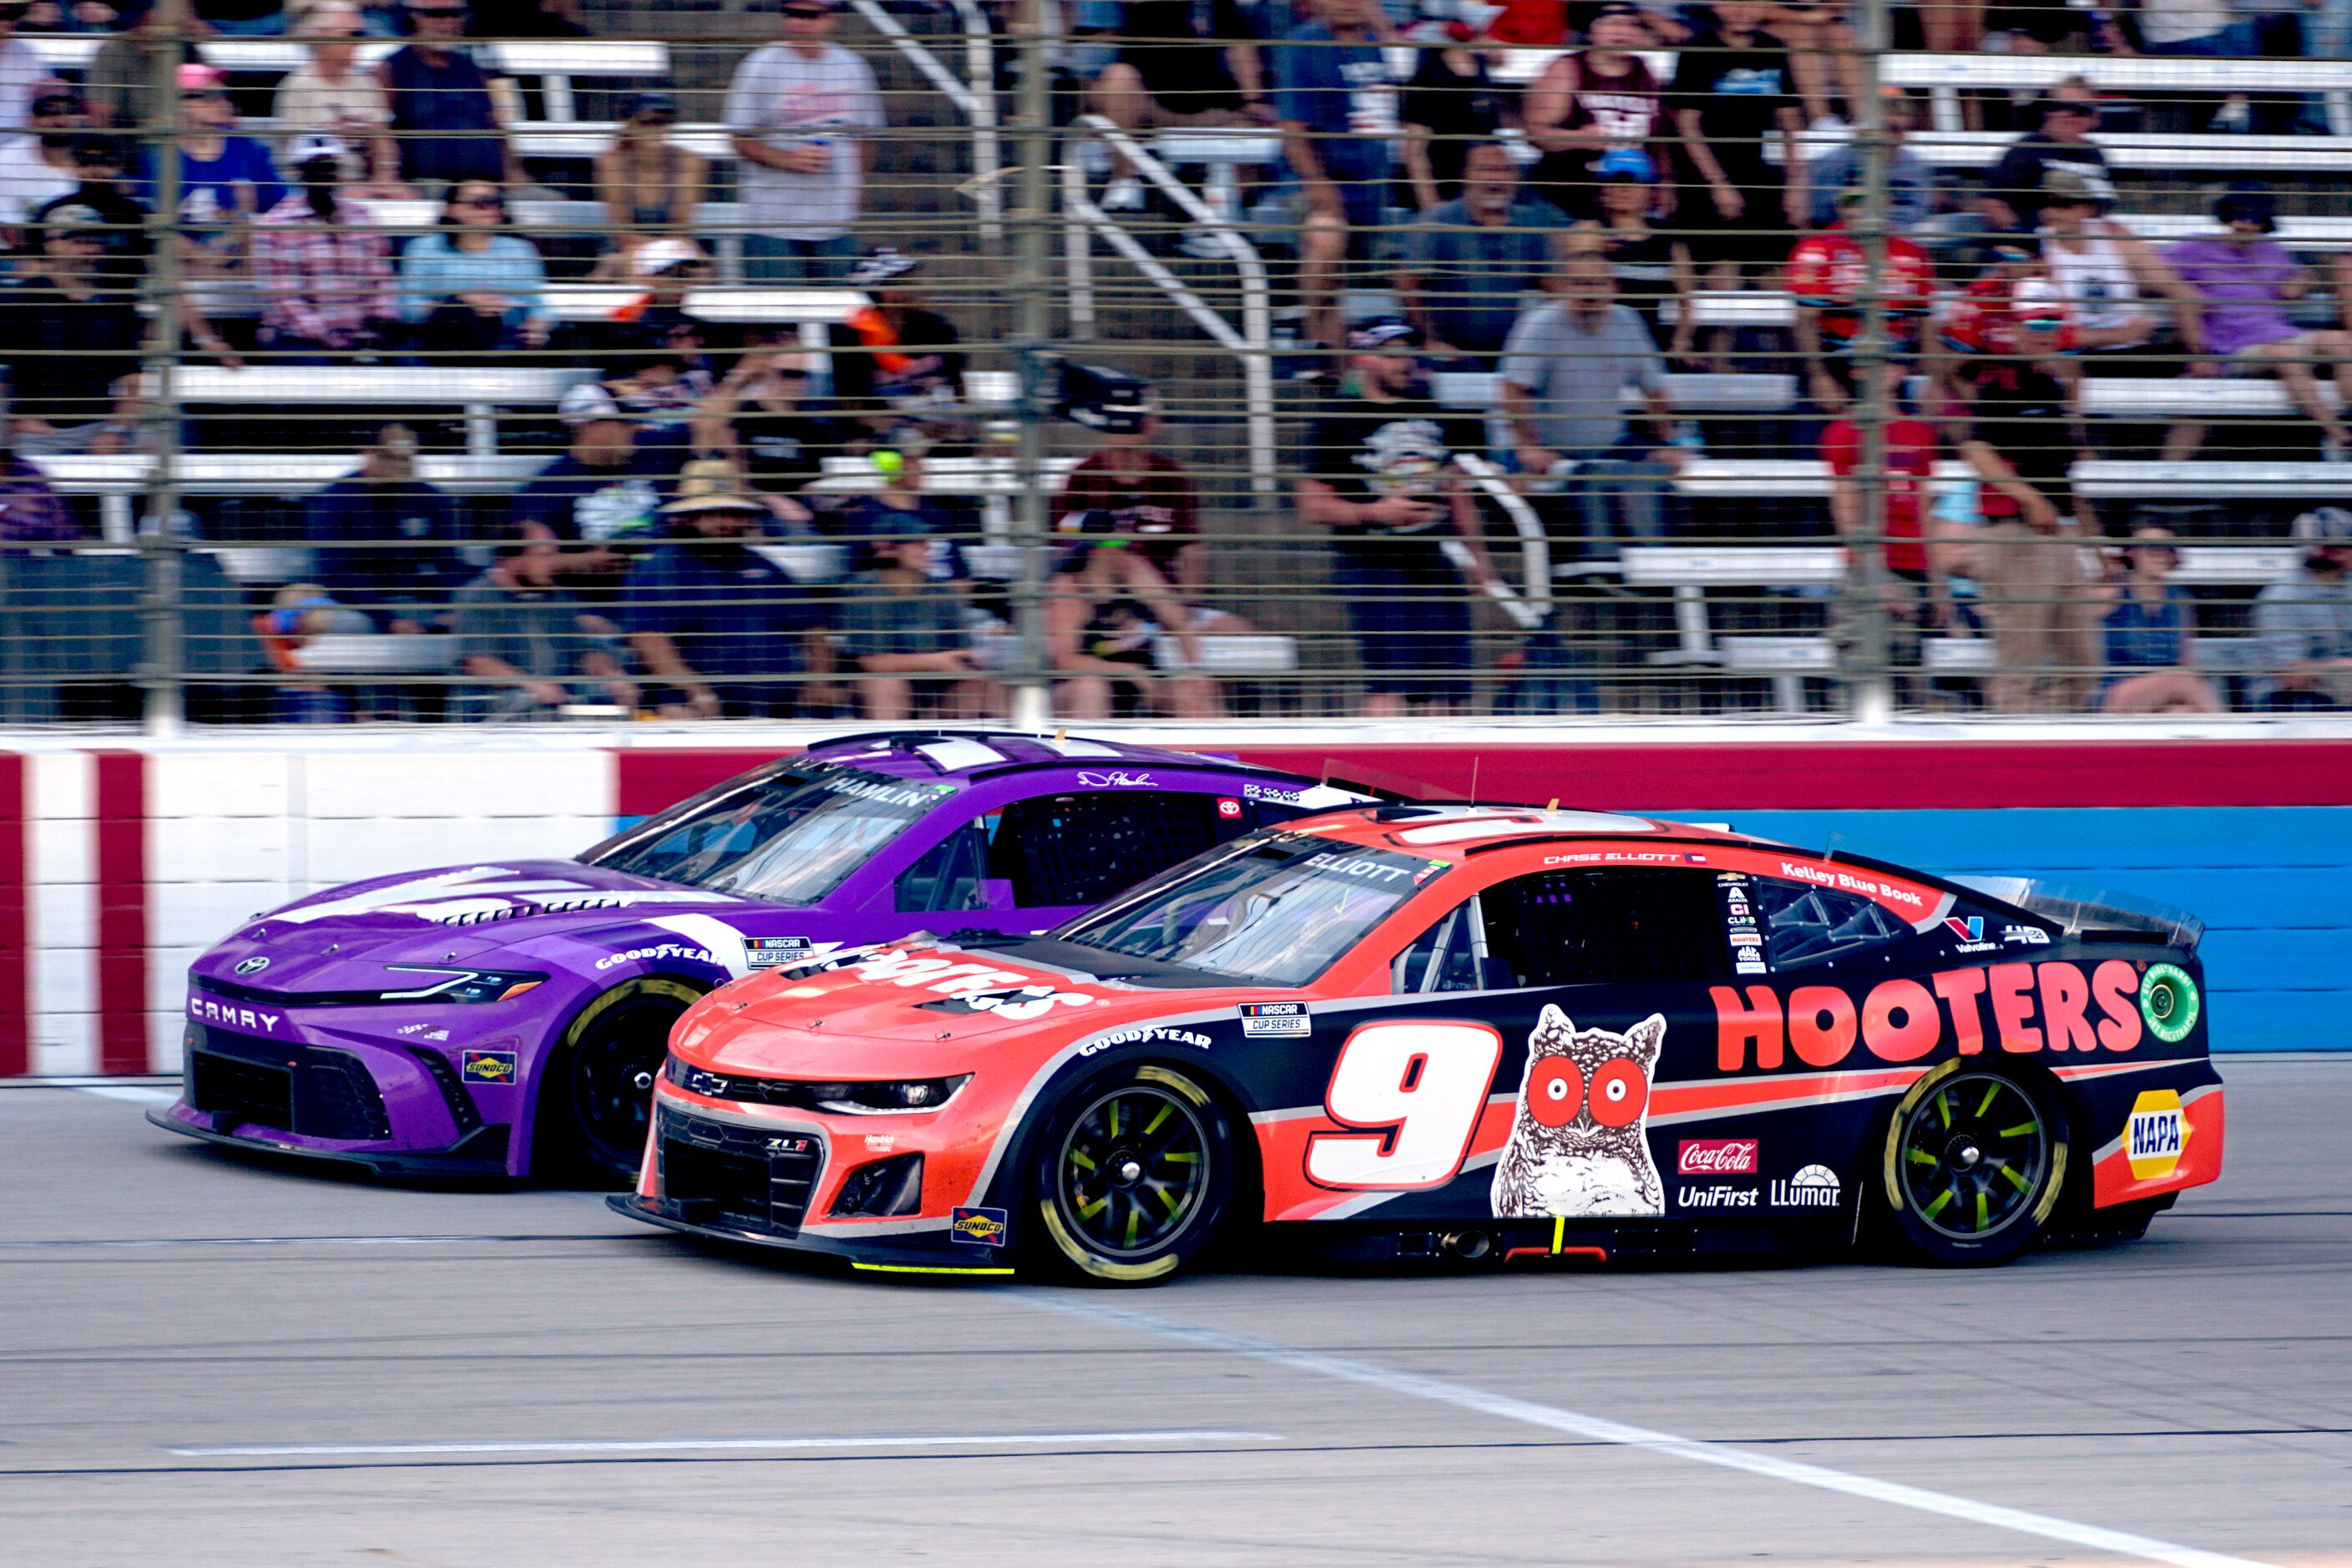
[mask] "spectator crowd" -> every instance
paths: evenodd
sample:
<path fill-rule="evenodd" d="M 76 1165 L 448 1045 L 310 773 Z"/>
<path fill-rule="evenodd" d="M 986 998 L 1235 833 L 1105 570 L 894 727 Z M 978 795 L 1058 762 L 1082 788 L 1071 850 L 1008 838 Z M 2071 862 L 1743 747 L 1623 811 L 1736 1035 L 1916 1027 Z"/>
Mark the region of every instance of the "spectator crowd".
<path fill-rule="evenodd" d="M 1850 674 L 1884 649 L 1905 702 L 2034 713 L 2326 710 L 2352 699 L 2352 513 L 2320 505 L 2278 511 L 2295 564 L 2249 603 L 2181 584 L 2183 535 L 2235 520 L 2091 494 L 2079 464 L 2135 456 L 2186 466 L 2243 451 L 2247 427 L 2195 416 L 2233 382 L 2274 384 L 2292 422 L 2261 426 L 2262 456 L 2311 461 L 2319 500 L 2351 484 L 2352 261 L 2282 237 L 2279 198 L 2252 181 L 2206 193 L 2201 227 L 2135 226 L 2107 137 L 2125 125 L 2209 133 L 2327 134 L 2324 104 L 2250 65 L 2244 91 L 2121 100 L 2091 84 L 2102 55 L 2284 60 L 2352 55 L 2336 8 L 2246 15 L 2163 0 L 2094 7 L 1895 6 L 1897 47 L 2081 57 L 2086 69 L 2037 91 L 1952 95 L 1943 110 L 2004 144 L 1980 175 L 1939 166 L 1913 144 L 1929 103 L 1862 72 L 1843 5 L 1612 0 L 1077 0 L 1057 47 L 1059 120 L 1095 114 L 1129 136 L 1219 130 L 1279 148 L 1234 170 L 1231 212 L 1280 262 L 1286 526 L 1324 564 L 1300 573 L 1293 602 L 1219 559 L 1221 488 L 1178 459 L 1181 410 L 1118 376 L 1079 404 L 1086 454 L 1055 482 L 1041 641 L 1061 711 L 1215 718 L 1234 700 L 1214 656 L 1244 640 L 1345 625 L 1321 675 L 1353 682 L 1365 714 L 1601 711 L 1671 664 L 1672 605 L 1626 579 L 1626 551 L 1696 538 L 1843 541 L 1846 577 L 1747 603 L 1759 630 L 1821 630 Z M 868 211 L 894 176 L 892 109 L 837 0 L 788 0 L 717 91 L 716 139 L 682 134 L 679 89 L 639 83 L 587 157 L 532 153 L 515 87 L 481 39 L 585 37 L 574 0 L 0 1 L 0 359 L 8 378 L 0 549 L 18 556 L 94 537 L 94 507 L 50 483 L 71 462 L 179 450 L 340 452 L 344 476 L 275 509 L 276 576 L 250 579 L 249 626 L 277 717 L 316 721 L 627 711 L 677 718 L 998 713 L 1025 656 L 1000 513 L 932 479 L 1002 448 L 965 394 L 976 354 L 919 251 L 938 215 Z M 459 421 L 252 405 L 199 419 L 157 405 L 143 370 L 161 357 L 245 376 L 286 368 L 575 372 L 537 429 L 544 461 L 505 489 L 470 479 Z M 696 295 L 718 280 L 856 295 L 803 323 L 714 320 Z M 1111 222 L 1150 221 L 1153 174 L 1116 141 L 1093 171 L 1092 202 Z M 1739 463 L 1792 458 L 1818 463 L 1821 501 L 1759 508 L 1738 490 Z M 285 35 L 301 58 L 265 90 L 206 55 L 214 41 Z M 241 542 L 257 498 L 201 497 L 156 526 Z M 2140 421 L 2099 417 L 2099 387 L 2177 383 L 2182 413 Z M 562 199 L 593 204 L 595 238 L 579 244 L 528 216 Z M 1794 388 L 1770 404 L 1685 395 L 1700 379 Z M 1872 204 L 1858 125 L 1884 127 L 1883 203 Z M 1533 526 L 1556 574 L 1540 596 L 1518 574 Z M 46 41 L 97 35 L 72 68 Z"/>

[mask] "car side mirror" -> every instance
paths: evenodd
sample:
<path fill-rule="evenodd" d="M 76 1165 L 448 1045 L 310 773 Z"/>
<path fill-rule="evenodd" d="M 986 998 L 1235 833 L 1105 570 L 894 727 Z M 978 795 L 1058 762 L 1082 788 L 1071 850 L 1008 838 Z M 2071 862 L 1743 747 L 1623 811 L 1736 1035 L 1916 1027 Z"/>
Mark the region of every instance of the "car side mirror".
<path fill-rule="evenodd" d="M 1005 879 L 982 879 L 979 885 L 982 908 L 991 910 L 1010 910 L 1017 907 L 1013 882 Z"/>

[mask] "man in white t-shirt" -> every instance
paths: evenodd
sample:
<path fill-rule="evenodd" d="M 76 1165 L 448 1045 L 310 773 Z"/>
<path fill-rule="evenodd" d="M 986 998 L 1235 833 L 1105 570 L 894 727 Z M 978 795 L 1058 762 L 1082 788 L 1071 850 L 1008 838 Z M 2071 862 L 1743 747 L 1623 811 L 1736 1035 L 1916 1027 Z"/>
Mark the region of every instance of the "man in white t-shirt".
<path fill-rule="evenodd" d="M 15 132 L 27 126 L 36 86 L 54 74 L 32 47 L 14 35 L 27 8 L 23 0 L 0 0 L 0 132 Z"/>
<path fill-rule="evenodd" d="M 0 138 L 0 228 L 21 229 L 34 211 L 45 204 L 79 189 L 81 175 L 73 150 L 76 129 L 84 123 L 81 100 L 74 89 L 61 82 L 50 81 L 35 89 L 25 131 Z"/>
<path fill-rule="evenodd" d="M 845 276 L 857 251 L 852 227 L 859 216 L 863 175 L 872 161 L 875 132 L 887 124 L 873 71 L 856 55 L 831 41 L 838 24 L 838 0 L 785 0 L 782 8 L 783 40 L 755 51 L 736 69 L 723 115 L 739 159 L 746 275 L 754 282 L 835 281 Z"/>

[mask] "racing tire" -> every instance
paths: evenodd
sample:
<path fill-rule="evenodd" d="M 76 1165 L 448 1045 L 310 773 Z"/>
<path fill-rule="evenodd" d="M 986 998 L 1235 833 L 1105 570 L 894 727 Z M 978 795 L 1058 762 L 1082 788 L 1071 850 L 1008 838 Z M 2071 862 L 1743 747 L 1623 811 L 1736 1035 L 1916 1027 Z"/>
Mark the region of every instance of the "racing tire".
<path fill-rule="evenodd" d="M 1194 1079 L 1171 1067 L 1147 1062 L 1096 1078 L 1063 1099 L 1042 1124 L 1030 1191 L 1036 1221 L 1030 1251 L 1052 1271 L 1080 1283 L 1109 1287 L 1142 1287 L 1168 1279 L 1195 1259 L 1215 1240 L 1226 1218 L 1240 1166 L 1231 1120 L 1216 1097 Z"/>
<path fill-rule="evenodd" d="M 1895 1108 L 1885 1136 L 1882 1173 L 1885 1215 L 1902 1251 L 1915 1260 L 1943 1267 L 1989 1267 L 2011 1261 L 2044 1233 L 2066 1187 L 2069 1148 L 2066 1118 L 2053 1094 L 2035 1080 L 1983 1063 L 1981 1058 L 1960 1058 L 1943 1063 L 1915 1084 Z"/>
<path fill-rule="evenodd" d="M 666 1059 L 670 1026 L 705 991 L 688 980 L 659 975 L 631 979 L 594 998 L 572 1020 L 541 1077 L 534 1144 L 552 1158 L 533 1157 L 534 1173 L 562 1175 L 609 1187 L 634 1184 L 643 1159 L 653 1088 Z"/>

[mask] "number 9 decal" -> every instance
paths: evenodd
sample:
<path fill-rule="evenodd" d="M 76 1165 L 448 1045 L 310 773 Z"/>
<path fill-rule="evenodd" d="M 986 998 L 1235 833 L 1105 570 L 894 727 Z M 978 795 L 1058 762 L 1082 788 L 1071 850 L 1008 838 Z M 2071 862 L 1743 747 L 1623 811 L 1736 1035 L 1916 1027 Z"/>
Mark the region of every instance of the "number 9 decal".
<path fill-rule="evenodd" d="M 1453 1179 L 1465 1157 L 1490 1093 L 1504 1046 L 1498 1031 L 1480 1024 L 1418 1021 L 1370 1024 L 1350 1034 L 1341 1049 L 1326 1094 L 1325 1111 L 1350 1131 L 1314 1132 L 1307 1143 L 1306 1173 L 1315 1184 L 1332 1188 L 1403 1189 L 1434 1187 Z M 1561 1096 L 1569 1118 L 1581 1105 L 1580 1082 Z"/>

